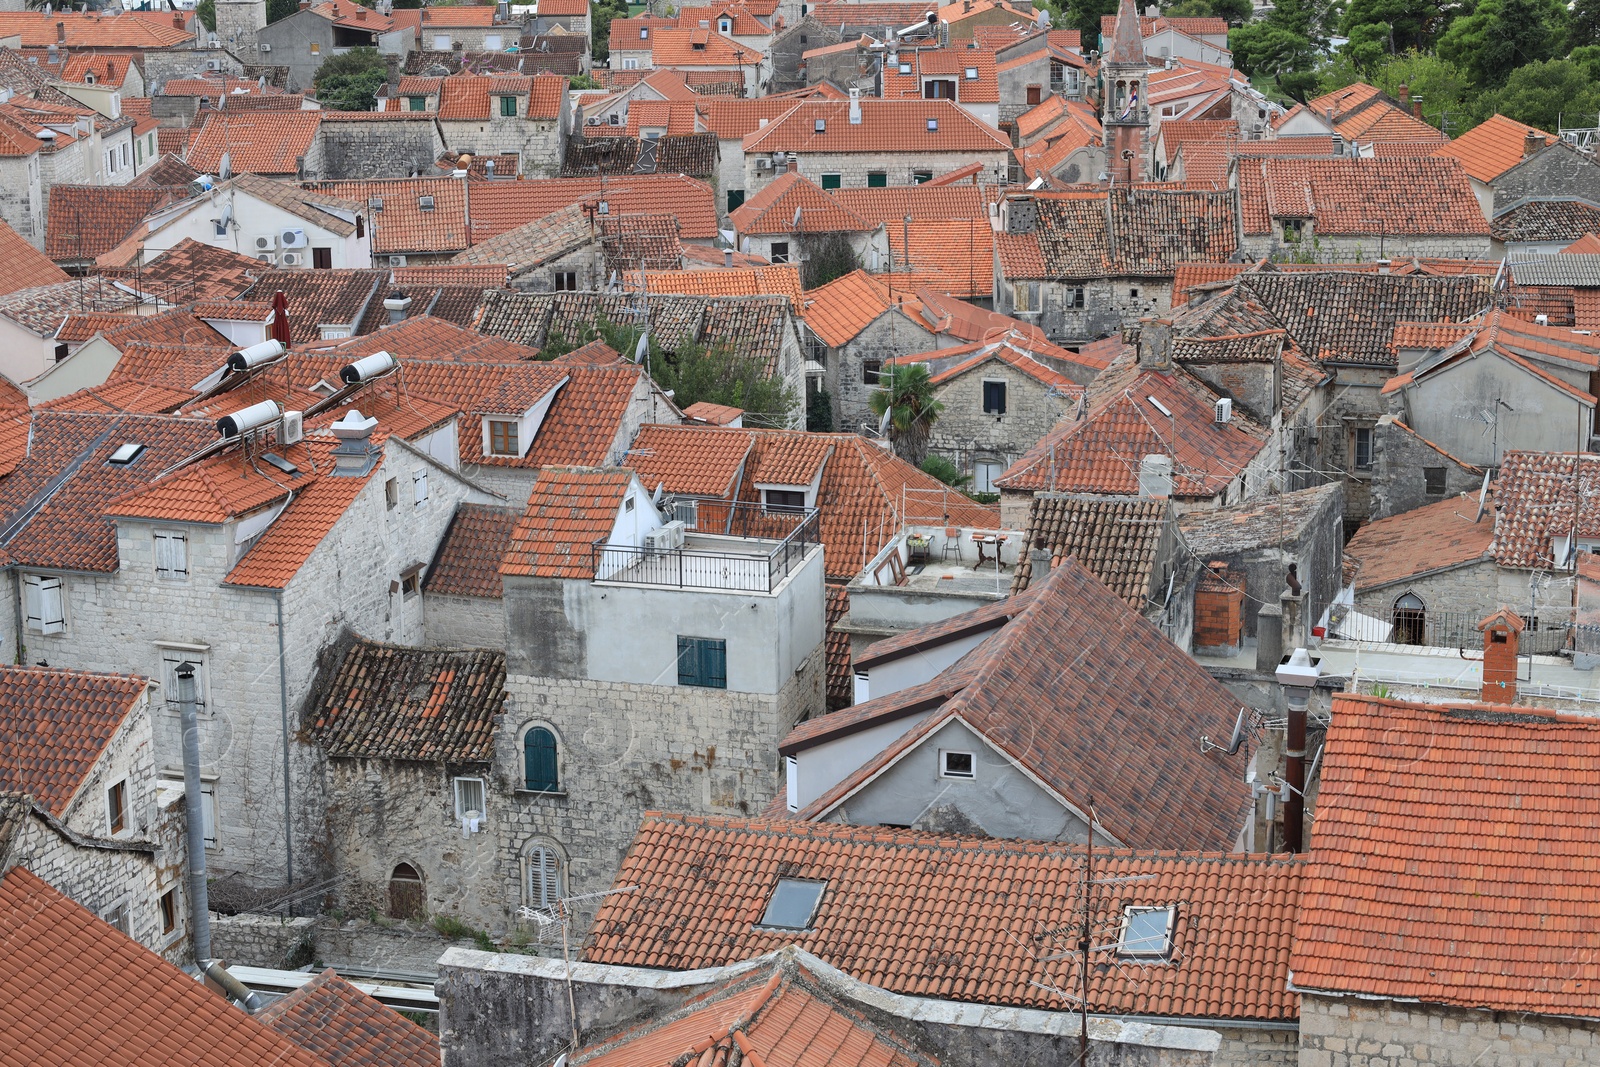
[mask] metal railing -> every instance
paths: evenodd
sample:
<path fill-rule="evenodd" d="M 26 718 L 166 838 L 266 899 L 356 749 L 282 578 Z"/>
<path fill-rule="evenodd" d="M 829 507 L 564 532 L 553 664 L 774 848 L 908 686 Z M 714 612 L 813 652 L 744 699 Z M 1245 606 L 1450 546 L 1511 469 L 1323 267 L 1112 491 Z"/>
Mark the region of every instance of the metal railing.
<path fill-rule="evenodd" d="M 1390 644 L 1481 650 L 1483 646 L 1483 635 L 1478 626 L 1484 616 L 1477 614 L 1429 611 L 1412 615 L 1402 610 L 1394 613 Z M 1572 628 L 1571 620 L 1567 617 L 1533 616 L 1525 620 L 1526 627 L 1519 639 L 1519 654 L 1550 654 L 1568 647 Z"/>
<path fill-rule="evenodd" d="M 771 542 L 765 551 L 719 551 L 715 547 L 687 545 L 666 549 L 594 542 L 592 552 L 596 580 L 634 584 L 750 592 L 772 592 L 802 563 L 811 549 L 819 544 L 819 518 L 816 509 L 765 509 L 757 505 L 701 501 L 695 511 L 696 532 Z"/>

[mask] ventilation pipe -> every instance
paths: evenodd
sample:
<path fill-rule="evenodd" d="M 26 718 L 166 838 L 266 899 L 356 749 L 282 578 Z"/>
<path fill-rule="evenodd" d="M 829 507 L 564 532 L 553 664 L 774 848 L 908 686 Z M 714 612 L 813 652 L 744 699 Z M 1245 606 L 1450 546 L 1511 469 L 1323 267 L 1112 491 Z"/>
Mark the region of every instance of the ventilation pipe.
<path fill-rule="evenodd" d="M 1291 853 L 1303 852 L 1306 727 L 1310 695 L 1320 677 L 1320 668 L 1305 648 L 1297 648 L 1277 669 L 1276 677 L 1284 692 L 1287 717 L 1285 753 L 1284 848 Z"/>

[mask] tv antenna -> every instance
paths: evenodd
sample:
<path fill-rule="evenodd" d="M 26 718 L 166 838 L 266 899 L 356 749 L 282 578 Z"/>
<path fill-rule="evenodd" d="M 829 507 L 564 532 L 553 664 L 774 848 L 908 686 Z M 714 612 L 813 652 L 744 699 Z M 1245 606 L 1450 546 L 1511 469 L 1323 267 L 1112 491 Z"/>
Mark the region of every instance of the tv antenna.
<path fill-rule="evenodd" d="M 579 1030 L 572 979 L 569 937 L 572 916 L 570 905 L 578 902 L 600 899 L 613 895 L 638 891 L 639 885 L 632 885 L 599 892 L 559 897 L 547 907 L 535 909 L 525 905 L 518 907 L 519 917 L 532 920 L 539 926 L 542 942 L 544 933 L 554 927 L 559 927 L 561 937 L 565 973 L 564 977 L 568 994 L 571 1035 L 571 1049 L 575 1053 L 579 1047 Z"/>

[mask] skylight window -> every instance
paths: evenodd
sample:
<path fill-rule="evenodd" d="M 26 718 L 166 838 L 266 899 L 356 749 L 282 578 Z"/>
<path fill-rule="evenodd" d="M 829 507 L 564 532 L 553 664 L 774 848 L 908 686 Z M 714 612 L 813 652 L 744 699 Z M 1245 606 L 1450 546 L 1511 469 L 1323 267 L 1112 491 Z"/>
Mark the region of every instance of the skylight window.
<path fill-rule="evenodd" d="M 122 444 L 111 455 L 109 462 L 115 465 L 127 465 L 134 461 L 146 448 L 143 444 L 132 442 Z"/>
<path fill-rule="evenodd" d="M 978 77 L 978 68 L 974 67 L 967 67 L 965 70 L 965 76 L 966 80 L 976 80 Z"/>
<path fill-rule="evenodd" d="M 435 204 L 433 195 L 423 195 L 419 197 L 419 208 L 424 211 L 433 211 Z"/>
<path fill-rule="evenodd" d="M 1117 947 L 1117 954 L 1124 958 L 1153 960 L 1168 958 L 1171 954 L 1175 909 L 1171 907 L 1144 907 L 1128 906 L 1125 911 L 1122 935 Z"/>
<path fill-rule="evenodd" d="M 783 878 L 777 883 L 764 914 L 758 925 L 765 928 L 800 931 L 809 929 L 822 895 L 827 885 L 826 881 L 817 881 Z"/>
<path fill-rule="evenodd" d="M 1162 415 L 1171 419 L 1173 412 L 1153 396 L 1146 396 L 1149 403 Z"/>
<path fill-rule="evenodd" d="M 937 132 L 938 128 L 938 120 L 935 118 L 929 118 L 927 121 L 927 128 L 928 132 Z"/>
<path fill-rule="evenodd" d="M 299 468 L 294 464 L 283 457 L 275 453 L 268 452 L 261 455 L 262 460 L 283 473 L 292 475 L 299 474 Z"/>

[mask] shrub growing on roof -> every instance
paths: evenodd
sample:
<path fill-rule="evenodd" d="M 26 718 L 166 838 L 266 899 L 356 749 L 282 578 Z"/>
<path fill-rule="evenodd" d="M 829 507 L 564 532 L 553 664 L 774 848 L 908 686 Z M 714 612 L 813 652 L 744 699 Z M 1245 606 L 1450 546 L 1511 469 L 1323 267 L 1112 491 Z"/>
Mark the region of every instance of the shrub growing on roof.
<path fill-rule="evenodd" d="M 388 65 L 374 48 L 362 47 L 328 57 L 317 70 L 314 82 L 314 90 L 318 99 L 324 106 L 335 110 L 352 111 L 371 111 L 375 106 L 377 90 L 388 80 Z"/>

